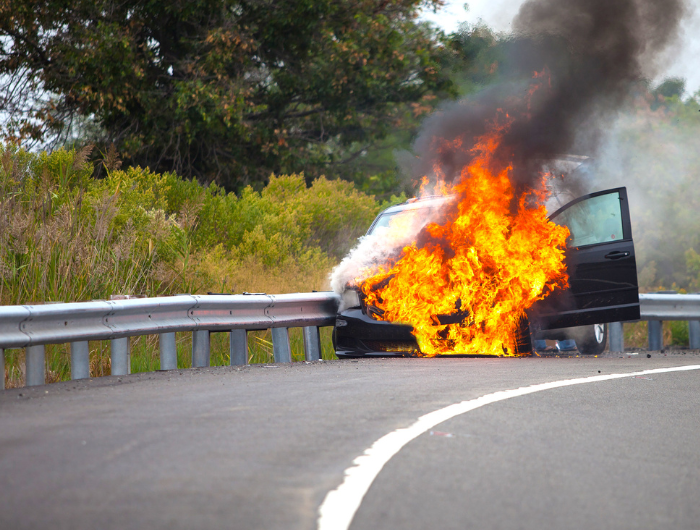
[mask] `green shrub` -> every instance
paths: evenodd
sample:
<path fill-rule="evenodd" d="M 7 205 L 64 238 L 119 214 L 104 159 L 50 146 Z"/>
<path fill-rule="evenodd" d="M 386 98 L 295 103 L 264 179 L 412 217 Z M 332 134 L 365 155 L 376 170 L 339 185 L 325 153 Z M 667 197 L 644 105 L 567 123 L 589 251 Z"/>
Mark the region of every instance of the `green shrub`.
<path fill-rule="evenodd" d="M 325 288 L 325 276 L 368 226 L 382 206 L 344 181 L 318 178 L 307 188 L 303 175 L 274 176 L 260 193 L 248 187 L 238 196 L 214 185 L 206 187 L 171 173 L 158 174 L 142 168 L 108 171 L 105 179 L 91 179 L 93 169 L 86 161 L 90 150 L 32 154 L 11 148 L 2 149 L 0 221 L 0 300 L 4 305 L 54 300 L 75 301 L 104 298 L 116 293 L 156 295 L 177 292 L 202 292 L 232 288 L 241 291 L 258 291 L 264 285 L 280 292 L 304 288 L 304 278 L 294 279 L 289 272 L 310 278 L 307 290 Z"/>
<path fill-rule="evenodd" d="M 669 323 L 671 332 L 671 345 L 676 346 L 689 346 L 689 326 L 687 321 L 672 321 Z"/>
<path fill-rule="evenodd" d="M 49 301 L 79 301 L 105 297 L 123 290 L 152 293 L 160 286 L 152 284 L 150 272 L 154 264 L 153 255 L 145 252 L 145 242 L 138 236 L 146 224 L 138 224 L 139 219 L 128 216 L 120 206 L 118 194 L 94 193 L 95 182 L 90 177 L 93 169 L 86 162 L 89 151 L 85 149 L 79 152 L 60 150 L 52 154 L 31 155 L 21 151 L 7 149 L 0 151 L 2 166 L 0 174 L 0 302 L 4 304 L 20 304 Z"/>
<path fill-rule="evenodd" d="M 32 154 L 8 146 L 0 149 L 0 304 L 8 305 L 61 301 L 66 302 L 108 298 L 114 294 L 166 295 L 183 292 L 265 292 L 278 293 L 326 289 L 330 270 L 367 228 L 382 206 L 374 198 L 357 191 L 350 183 L 320 177 L 307 187 L 303 175 L 271 176 L 269 184 L 258 193 L 248 186 L 239 196 L 214 185 L 206 187 L 171 173 L 160 174 L 136 167 L 109 170 L 104 179 L 92 179 L 93 167 L 87 163 L 89 148 L 78 151 L 61 149 L 51 153 Z M 49 350 L 50 380 L 68 378 L 68 349 L 56 346 Z M 9 387 L 21 384 L 23 355 L 11 353 L 6 368 Z M 134 366 L 154 367 L 152 341 L 141 340 L 137 355 Z M 100 375 L 108 371 L 103 350 L 95 356 L 93 373 Z"/>

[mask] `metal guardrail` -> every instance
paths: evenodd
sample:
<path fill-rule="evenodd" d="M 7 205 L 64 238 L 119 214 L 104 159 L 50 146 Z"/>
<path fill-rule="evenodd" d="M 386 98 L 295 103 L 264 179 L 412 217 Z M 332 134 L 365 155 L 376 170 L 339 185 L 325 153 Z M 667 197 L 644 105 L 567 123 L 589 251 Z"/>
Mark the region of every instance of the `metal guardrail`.
<path fill-rule="evenodd" d="M 277 295 L 258 294 L 246 295 L 181 295 L 165 297 L 55 304 L 0 307 L 0 374 L 4 374 L 4 350 L 10 348 L 26 348 L 26 386 L 45 384 L 45 345 L 70 343 L 71 365 L 71 379 L 89 378 L 89 341 L 111 340 L 111 375 L 127 375 L 130 371 L 129 336 L 159 334 L 161 369 L 177 369 L 175 332 L 192 331 L 192 367 L 207 367 L 210 362 L 210 332 L 230 332 L 230 365 L 243 365 L 248 363 L 247 331 L 272 329 L 274 362 L 291 362 L 288 327 L 303 327 L 305 359 L 318 361 L 321 352 L 319 326 L 333 326 L 340 300 L 337 294 L 324 292 Z M 0 380 L 0 389 L 4 388 L 4 375 Z"/>
<path fill-rule="evenodd" d="M 700 294 L 668 294 L 652 293 L 652 294 L 639 294 L 640 304 L 641 320 L 672 320 L 676 321 L 689 320 L 700 320 Z"/>
<path fill-rule="evenodd" d="M 648 340 L 649 350 L 658 351 L 664 349 L 662 334 L 662 321 L 689 321 L 689 348 L 694 349 L 700 349 L 700 294 L 684 294 L 652 293 L 639 295 L 640 303 L 640 320 L 648 320 Z M 623 322 L 609 324 L 609 348 L 611 352 L 624 352 Z"/>
<path fill-rule="evenodd" d="M 4 350 L 10 348 L 26 348 L 26 386 L 42 385 L 45 381 L 45 344 L 70 343 L 71 365 L 71 379 L 89 378 L 89 352 L 88 341 L 111 340 L 111 375 L 127 375 L 130 371 L 129 336 L 159 334 L 161 370 L 178 369 L 175 332 L 192 331 L 192 367 L 207 367 L 210 361 L 210 332 L 230 332 L 230 365 L 243 365 L 248 363 L 247 330 L 272 329 L 274 362 L 291 362 L 288 327 L 303 327 L 305 360 L 318 360 L 320 356 L 319 326 L 334 326 L 340 299 L 334 292 L 278 295 L 182 295 L 152 298 L 41 305 L 11 306 L 0 307 L 0 374 L 4 374 Z M 640 294 L 641 320 L 648 321 L 649 350 L 662 350 L 662 320 L 689 320 L 690 348 L 700 349 L 700 294 L 657 294 Z M 613 352 L 624 352 L 623 322 L 616 322 L 609 325 L 609 349 Z M 4 377 L 0 377 L 0 389 L 4 388 Z"/>

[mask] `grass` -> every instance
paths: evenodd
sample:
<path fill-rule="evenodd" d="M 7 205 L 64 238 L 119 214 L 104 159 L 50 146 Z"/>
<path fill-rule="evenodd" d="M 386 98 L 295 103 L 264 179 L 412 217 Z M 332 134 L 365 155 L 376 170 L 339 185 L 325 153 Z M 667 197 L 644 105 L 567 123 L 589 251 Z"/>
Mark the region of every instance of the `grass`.
<path fill-rule="evenodd" d="M 664 347 L 688 347 L 689 343 L 689 330 L 687 321 L 664 321 L 662 324 L 662 335 Z M 625 348 L 644 349 L 648 349 L 648 326 L 646 321 L 642 321 L 624 325 L 624 342 Z"/>
<path fill-rule="evenodd" d="M 239 194 L 229 193 L 213 184 L 205 188 L 195 180 L 185 180 L 174 174 L 156 174 L 145 168 L 119 169 L 119 164 L 104 164 L 108 174 L 102 179 L 92 179 L 94 166 L 89 161 L 90 147 L 78 151 L 61 149 L 50 153 L 31 153 L 0 144 L 0 305 L 18 305 L 88 301 L 118 294 L 160 296 L 182 293 L 186 294 L 261 292 L 278 294 L 327 289 L 329 273 L 385 205 L 354 189 L 352 183 L 320 177 L 308 185 L 302 175 L 271 176 L 268 185 L 259 192 L 247 187 Z M 159 369 L 159 345 L 155 335 L 131 339 L 131 368 L 133 373 Z M 69 345 L 50 345 L 46 347 L 47 383 L 70 379 Z M 25 353 L 21 350 L 5 351 L 5 387 L 24 386 Z M 270 332 L 251 332 L 249 336 L 250 363 L 273 362 Z M 90 375 L 96 377 L 110 374 L 109 343 L 90 343 Z M 228 339 L 225 334 L 214 334 L 211 344 L 211 365 L 229 365 Z M 179 366 L 186 369 L 191 363 L 191 338 L 188 332 L 177 335 Z M 302 330 L 290 330 L 290 340 L 294 361 L 303 359 Z M 322 331 L 324 357 L 333 356 L 329 332 Z"/>

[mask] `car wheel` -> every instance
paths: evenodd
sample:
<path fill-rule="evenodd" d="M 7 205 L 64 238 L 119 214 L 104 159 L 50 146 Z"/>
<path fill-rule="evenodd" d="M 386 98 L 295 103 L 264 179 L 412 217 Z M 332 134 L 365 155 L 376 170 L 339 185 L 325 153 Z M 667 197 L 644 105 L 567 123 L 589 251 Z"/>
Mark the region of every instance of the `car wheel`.
<path fill-rule="evenodd" d="M 597 355 L 603 353 L 605 349 L 607 338 L 607 324 L 594 324 L 586 327 L 580 338 L 576 337 L 576 344 L 580 353 L 588 355 Z"/>
<path fill-rule="evenodd" d="M 515 337 L 516 350 L 518 355 L 531 355 L 533 349 L 528 317 L 524 315 L 520 319 Z"/>

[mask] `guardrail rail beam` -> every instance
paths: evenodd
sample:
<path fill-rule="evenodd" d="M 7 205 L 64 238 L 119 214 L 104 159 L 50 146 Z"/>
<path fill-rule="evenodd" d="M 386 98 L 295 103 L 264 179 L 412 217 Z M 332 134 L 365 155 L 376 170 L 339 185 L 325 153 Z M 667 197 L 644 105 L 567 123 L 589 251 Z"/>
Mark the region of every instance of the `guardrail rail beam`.
<path fill-rule="evenodd" d="M 192 367 L 210 366 L 210 332 L 230 332 L 231 365 L 246 365 L 250 359 L 246 331 L 272 329 L 275 362 L 292 362 L 288 328 L 303 327 L 305 358 L 312 360 L 319 359 L 321 354 L 318 326 L 334 326 L 340 299 L 337 294 L 329 292 L 313 292 L 276 295 L 258 294 L 232 295 L 179 295 L 149 298 L 131 298 L 18 306 L 0 306 L 0 374 L 4 375 L 4 352 L 10 348 L 24 348 L 26 353 L 25 379 L 28 386 L 44 384 L 46 379 L 45 344 L 70 344 L 71 360 L 71 378 L 77 379 L 90 377 L 89 341 L 110 341 L 111 375 L 123 376 L 131 373 L 131 337 L 146 335 L 159 335 L 160 369 L 177 369 L 176 332 L 192 332 Z"/>
<path fill-rule="evenodd" d="M 230 334 L 230 365 L 246 365 L 250 359 L 246 331 L 272 329 L 274 362 L 292 362 L 288 328 L 293 327 L 303 328 L 305 358 L 311 361 L 321 359 L 319 326 L 334 326 L 340 299 L 338 295 L 330 292 L 313 292 L 276 295 L 258 294 L 234 295 L 180 295 L 149 298 L 0 307 L 0 389 L 4 389 L 4 355 L 8 348 L 25 348 L 26 360 L 25 378 L 27 386 L 44 384 L 46 379 L 45 344 L 70 344 L 71 358 L 71 378 L 76 379 L 89 377 L 89 341 L 111 341 L 111 375 L 126 375 L 130 374 L 130 336 L 159 334 L 161 370 L 177 369 L 176 332 L 192 332 L 192 367 L 210 367 L 210 332 L 226 332 Z M 648 321 L 649 350 L 663 350 L 662 321 L 689 321 L 689 348 L 700 349 L 700 294 L 642 293 L 640 297 L 640 320 Z M 610 352 L 624 352 L 623 322 L 609 324 Z"/>

